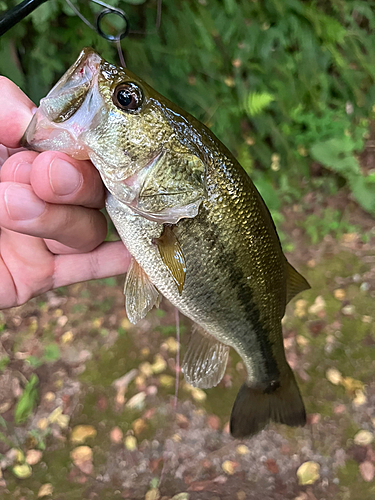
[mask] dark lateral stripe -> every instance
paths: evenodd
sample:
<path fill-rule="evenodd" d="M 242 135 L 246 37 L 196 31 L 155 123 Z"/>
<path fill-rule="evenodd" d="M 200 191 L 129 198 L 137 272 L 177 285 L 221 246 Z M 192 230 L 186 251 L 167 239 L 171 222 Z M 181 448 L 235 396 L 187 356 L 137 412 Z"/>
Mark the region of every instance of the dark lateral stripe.
<path fill-rule="evenodd" d="M 276 361 L 273 357 L 272 344 L 269 340 L 268 333 L 264 328 L 261 321 L 259 309 L 255 302 L 252 290 L 247 281 L 242 269 L 237 263 L 237 257 L 234 251 L 230 251 L 227 246 L 225 241 L 221 240 L 221 230 L 211 219 L 205 228 L 205 242 L 210 242 L 215 250 L 211 253 L 212 262 L 219 270 L 222 269 L 224 264 L 229 274 L 230 285 L 236 292 L 237 300 L 242 306 L 247 322 L 252 325 L 263 361 L 266 373 L 270 375 L 271 379 L 280 375 Z"/>

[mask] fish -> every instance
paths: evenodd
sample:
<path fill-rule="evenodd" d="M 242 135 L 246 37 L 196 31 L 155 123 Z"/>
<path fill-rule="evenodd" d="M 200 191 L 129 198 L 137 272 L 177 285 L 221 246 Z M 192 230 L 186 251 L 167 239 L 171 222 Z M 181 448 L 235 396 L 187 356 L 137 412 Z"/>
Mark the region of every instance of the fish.
<path fill-rule="evenodd" d="M 217 386 L 225 372 L 231 346 L 240 355 L 248 375 L 236 396 L 230 419 L 230 432 L 234 438 L 249 437 L 259 432 L 271 421 L 292 426 L 303 426 L 306 421 L 305 407 L 295 378 L 285 356 L 281 323 L 287 303 L 298 293 L 309 288 L 309 284 L 286 259 L 270 212 L 250 178 L 230 152 L 205 125 L 161 95 L 130 71 L 105 61 L 91 48 L 82 49 L 77 60 L 41 102 L 24 135 L 24 144 L 37 151 L 56 150 L 79 159 L 90 159 L 99 172 L 107 191 L 106 208 L 123 242 L 132 256 L 124 287 L 126 312 L 131 323 L 138 323 L 164 296 L 194 323 L 181 368 L 186 381 L 193 386 L 206 389 Z"/>

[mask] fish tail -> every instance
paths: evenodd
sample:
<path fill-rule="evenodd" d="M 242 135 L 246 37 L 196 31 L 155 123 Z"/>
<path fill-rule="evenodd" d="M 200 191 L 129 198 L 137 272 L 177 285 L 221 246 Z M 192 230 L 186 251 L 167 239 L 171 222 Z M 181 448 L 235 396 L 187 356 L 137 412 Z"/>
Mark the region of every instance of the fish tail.
<path fill-rule="evenodd" d="M 255 434 L 264 428 L 269 421 L 285 424 L 291 426 L 303 426 L 306 422 L 306 414 L 304 405 L 293 373 L 288 364 L 285 373 L 280 379 L 280 384 L 272 384 L 265 390 L 260 390 L 245 383 L 241 387 L 238 393 L 232 410 L 230 422 L 230 430 L 233 437 L 238 438 L 244 438 Z"/>

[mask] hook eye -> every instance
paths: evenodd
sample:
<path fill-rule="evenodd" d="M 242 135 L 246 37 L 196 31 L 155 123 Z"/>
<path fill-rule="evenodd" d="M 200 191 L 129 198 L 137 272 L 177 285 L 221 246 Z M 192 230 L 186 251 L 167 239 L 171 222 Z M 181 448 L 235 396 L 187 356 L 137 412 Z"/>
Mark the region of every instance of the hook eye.
<path fill-rule="evenodd" d="M 116 41 L 121 40 L 127 36 L 129 32 L 129 22 L 124 12 L 119 9 L 106 8 L 101 11 L 97 17 L 96 26 L 98 34 L 107 40 L 112 41 Z M 121 20 L 123 25 L 121 28 L 117 28 L 117 35 L 112 35 L 107 33 L 102 29 L 102 25 L 104 18 L 110 14 L 118 16 Z M 117 19 L 115 24 L 119 25 L 119 20 Z"/>

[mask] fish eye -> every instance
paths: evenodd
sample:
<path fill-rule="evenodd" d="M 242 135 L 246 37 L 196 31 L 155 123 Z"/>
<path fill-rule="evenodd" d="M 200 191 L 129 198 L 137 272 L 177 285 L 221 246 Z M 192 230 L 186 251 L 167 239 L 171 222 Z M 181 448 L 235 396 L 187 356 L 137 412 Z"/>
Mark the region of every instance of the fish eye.
<path fill-rule="evenodd" d="M 120 109 L 125 111 L 134 112 L 138 111 L 141 107 L 143 102 L 143 94 L 140 88 L 133 83 L 129 82 L 127 83 L 123 83 L 117 86 L 114 91 L 113 96 L 113 103 Z"/>

